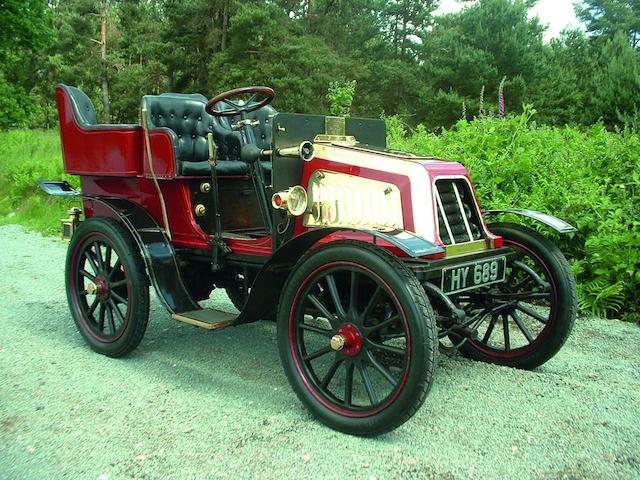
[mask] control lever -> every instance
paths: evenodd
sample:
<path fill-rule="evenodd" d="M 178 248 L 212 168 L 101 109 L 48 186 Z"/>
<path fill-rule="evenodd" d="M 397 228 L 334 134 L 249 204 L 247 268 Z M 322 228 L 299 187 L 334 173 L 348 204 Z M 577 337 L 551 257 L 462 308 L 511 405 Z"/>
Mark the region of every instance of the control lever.
<path fill-rule="evenodd" d="M 218 187 L 216 171 L 217 161 L 218 156 L 217 147 L 213 140 L 213 135 L 210 131 L 207 135 L 207 139 L 209 156 L 208 161 L 211 168 L 211 188 L 213 219 L 213 239 L 211 244 L 214 248 L 212 254 L 212 270 L 215 272 L 221 270 L 222 266 L 220 260 L 220 250 L 224 254 L 229 253 L 231 250 L 222 238 L 221 219 L 219 208 L 219 204 Z"/>

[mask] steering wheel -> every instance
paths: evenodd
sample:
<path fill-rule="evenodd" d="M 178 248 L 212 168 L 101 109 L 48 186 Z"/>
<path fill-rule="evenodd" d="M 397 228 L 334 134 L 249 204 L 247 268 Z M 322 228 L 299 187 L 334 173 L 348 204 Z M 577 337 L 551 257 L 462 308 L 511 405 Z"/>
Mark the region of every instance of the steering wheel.
<path fill-rule="evenodd" d="M 259 109 L 271 103 L 275 96 L 274 90 L 265 86 L 250 86 L 235 89 L 224 92 L 210 99 L 205 108 L 206 112 L 213 116 L 224 117 L 235 116 L 239 114 L 251 112 Z M 250 98 L 242 104 L 232 100 L 236 96 L 251 94 Z M 221 102 L 231 107 L 231 110 L 216 110 L 214 106 Z M 259 97 L 264 97 L 259 101 L 253 104 Z"/>

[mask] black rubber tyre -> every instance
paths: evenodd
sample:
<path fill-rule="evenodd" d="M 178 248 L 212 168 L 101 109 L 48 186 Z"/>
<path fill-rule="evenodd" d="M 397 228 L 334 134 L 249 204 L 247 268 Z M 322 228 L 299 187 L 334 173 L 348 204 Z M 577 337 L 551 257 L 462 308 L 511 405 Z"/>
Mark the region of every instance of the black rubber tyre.
<path fill-rule="evenodd" d="M 123 356 L 137 347 L 144 335 L 147 326 L 149 314 L 149 283 L 138 247 L 127 230 L 115 220 L 108 218 L 96 217 L 83 222 L 76 231 L 69 245 L 66 263 L 65 279 L 68 302 L 74 320 L 81 334 L 92 349 L 99 353 L 113 357 Z"/>
<path fill-rule="evenodd" d="M 524 369 L 532 369 L 541 365 L 553 357 L 565 343 L 573 327 L 576 318 L 577 300 L 575 279 L 567 261 L 559 249 L 548 239 L 531 229 L 512 223 L 489 224 L 490 231 L 503 237 L 504 245 L 514 248 L 519 254 L 518 260 L 508 263 L 505 282 L 495 285 L 487 295 L 472 295 L 476 303 L 487 309 L 496 307 L 502 310 L 486 320 L 474 339 L 468 340 L 460 349 L 462 354 L 475 360 Z M 454 343 L 460 339 L 453 338 Z"/>
<path fill-rule="evenodd" d="M 277 332 L 279 352 L 285 372 L 296 394 L 314 416 L 332 428 L 354 435 L 375 435 L 393 430 L 411 417 L 422 404 L 431 387 L 436 366 L 438 349 L 437 329 L 433 312 L 423 289 L 412 272 L 400 261 L 385 250 L 363 242 L 339 241 L 311 251 L 301 258 L 290 275 L 282 291 L 277 318 Z"/>

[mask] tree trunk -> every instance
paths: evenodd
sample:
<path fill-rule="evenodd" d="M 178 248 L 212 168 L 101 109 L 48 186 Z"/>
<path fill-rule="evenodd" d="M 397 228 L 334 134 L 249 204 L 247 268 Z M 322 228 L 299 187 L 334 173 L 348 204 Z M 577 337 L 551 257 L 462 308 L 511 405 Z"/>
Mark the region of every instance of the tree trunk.
<path fill-rule="evenodd" d="M 227 45 L 228 26 L 229 20 L 229 0 L 225 0 L 223 8 L 222 30 L 220 50 L 225 52 Z"/>
<path fill-rule="evenodd" d="M 107 26 L 107 18 L 108 0 L 102 0 L 101 7 L 102 24 L 101 27 L 101 51 L 102 73 L 102 91 L 104 114 L 104 123 L 110 123 L 110 109 L 109 90 L 108 75 L 107 77 L 108 69 L 106 59 L 106 48 Z"/>

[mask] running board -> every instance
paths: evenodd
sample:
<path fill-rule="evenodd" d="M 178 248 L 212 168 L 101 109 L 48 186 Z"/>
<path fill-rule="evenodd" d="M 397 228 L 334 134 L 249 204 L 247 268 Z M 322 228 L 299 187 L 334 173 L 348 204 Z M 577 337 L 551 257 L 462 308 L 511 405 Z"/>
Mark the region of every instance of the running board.
<path fill-rule="evenodd" d="M 189 324 L 206 329 L 211 330 L 224 328 L 233 324 L 237 320 L 237 315 L 212 309 L 202 309 L 172 314 L 174 320 Z"/>

